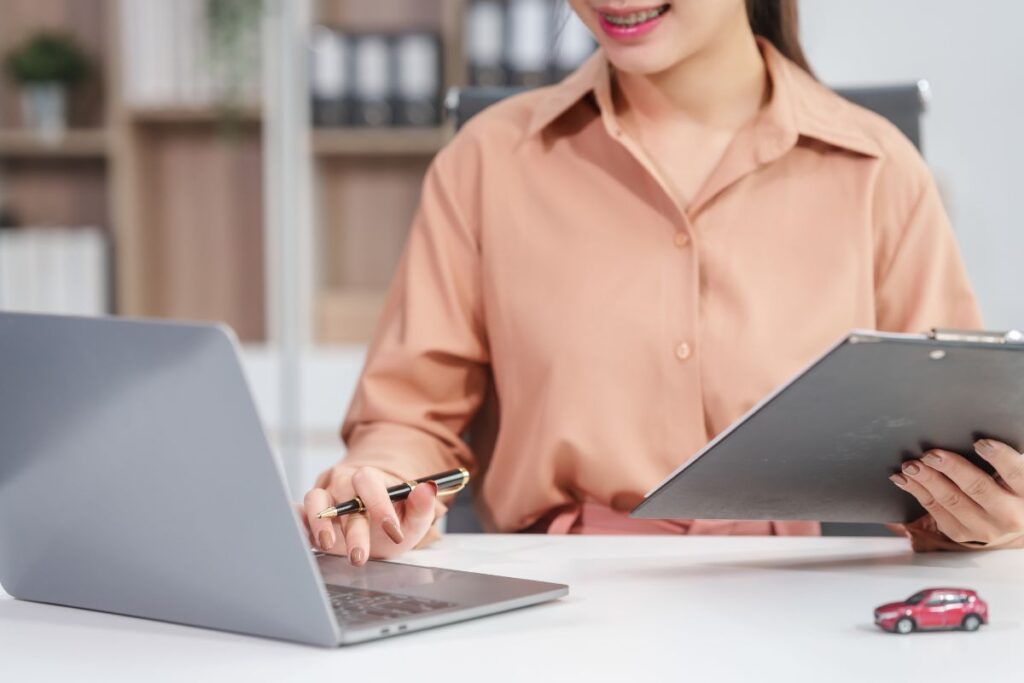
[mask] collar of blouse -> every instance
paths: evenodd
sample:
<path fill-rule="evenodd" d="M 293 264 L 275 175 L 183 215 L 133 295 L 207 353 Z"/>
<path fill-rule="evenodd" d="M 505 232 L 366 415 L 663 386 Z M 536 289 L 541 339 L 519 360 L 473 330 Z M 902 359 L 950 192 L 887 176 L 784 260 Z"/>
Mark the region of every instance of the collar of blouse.
<path fill-rule="evenodd" d="M 847 111 L 831 91 L 781 54 L 768 40 L 757 38 L 772 84 L 772 93 L 768 104 L 757 117 L 756 153 L 761 164 L 779 157 L 795 145 L 801 136 L 813 139 L 860 154 L 877 157 L 881 155 L 881 148 L 868 134 L 848 120 Z M 609 135 L 615 137 L 621 134 L 612 105 L 610 66 L 602 50 L 597 50 L 579 69 L 555 86 L 551 86 L 534 111 L 527 130 L 530 137 L 546 129 L 563 114 L 592 94 Z"/>

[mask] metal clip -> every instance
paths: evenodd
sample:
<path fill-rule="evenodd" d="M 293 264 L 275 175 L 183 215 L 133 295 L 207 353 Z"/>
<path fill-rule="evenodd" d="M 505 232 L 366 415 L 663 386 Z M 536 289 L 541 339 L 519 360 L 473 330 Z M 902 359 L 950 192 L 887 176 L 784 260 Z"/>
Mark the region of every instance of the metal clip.
<path fill-rule="evenodd" d="M 1019 330 L 1001 331 L 982 331 L 945 329 L 933 328 L 928 336 L 937 341 L 979 343 L 1000 344 L 1024 344 L 1024 333 Z"/>

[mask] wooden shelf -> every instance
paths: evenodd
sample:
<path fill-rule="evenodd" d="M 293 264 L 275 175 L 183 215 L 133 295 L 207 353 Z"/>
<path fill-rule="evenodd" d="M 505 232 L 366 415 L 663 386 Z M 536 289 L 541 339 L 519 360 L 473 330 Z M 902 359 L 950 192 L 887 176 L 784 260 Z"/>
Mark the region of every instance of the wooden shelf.
<path fill-rule="evenodd" d="M 127 116 L 136 123 L 155 124 L 206 124 L 237 120 L 248 122 L 257 122 L 263 117 L 259 107 L 249 105 L 237 108 L 225 107 L 189 107 L 185 106 L 177 107 L 134 108 L 126 111 Z"/>
<path fill-rule="evenodd" d="M 148 106 L 130 97 L 132 92 L 123 38 L 138 27 L 121 23 L 141 15 L 123 12 L 121 0 L 12 0 L 4 5 L 0 54 L 42 27 L 71 32 L 95 58 L 98 75 L 73 93 L 68 107 L 81 126 L 50 145 L 30 131 L 0 126 L 0 156 L 7 198 L 15 213 L 28 222 L 65 224 L 88 223 L 108 226 L 115 245 L 116 312 L 124 315 L 226 320 L 249 341 L 265 338 L 263 283 L 266 252 L 275 246 L 262 242 L 264 144 L 259 132 L 264 117 L 259 100 L 229 108 L 197 98 Z M 435 154 L 453 137 L 450 125 L 423 128 L 313 128 L 309 144 L 319 207 L 316 251 L 323 255 L 310 326 L 321 344 L 364 343 L 370 338 L 386 299 L 386 283 L 397 261 L 418 201 L 423 175 Z M 463 43 L 465 0 L 313 0 L 314 20 L 353 31 L 425 28 L 438 31 L 442 37 L 443 89 L 466 82 Z M 0 122 L 19 121 L 14 90 L 0 88 Z M 232 127 L 245 133 L 231 137 Z"/>
<path fill-rule="evenodd" d="M 37 132 L 21 129 L 10 129 L 0 130 L 0 157 L 35 158 L 75 158 L 98 159 L 105 158 L 108 152 L 108 135 L 106 129 L 70 129 L 59 139 L 53 142 L 40 138 Z"/>
<path fill-rule="evenodd" d="M 364 343 L 370 339 L 385 302 L 386 290 L 382 289 L 360 288 L 351 287 L 322 290 L 318 292 L 315 305 L 316 343 L 324 344 Z"/>
<path fill-rule="evenodd" d="M 319 156 L 349 156 L 362 155 L 385 156 L 429 156 L 437 153 L 452 136 L 448 127 L 440 126 L 432 128 L 325 128 L 315 129 L 313 133 L 312 146 L 314 153 Z"/>

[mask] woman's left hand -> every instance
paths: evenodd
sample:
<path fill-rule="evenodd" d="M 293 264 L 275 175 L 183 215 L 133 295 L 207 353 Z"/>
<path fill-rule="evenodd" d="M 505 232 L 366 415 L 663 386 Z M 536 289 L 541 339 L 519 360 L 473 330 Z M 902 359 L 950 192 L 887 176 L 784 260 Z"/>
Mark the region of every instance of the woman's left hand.
<path fill-rule="evenodd" d="M 992 477 L 960 455 L 949 451 L 934 449 L 925 453 L 920 460 L 910 460 L 903 464 L 902 473 L 890 477 L 893 483 L 914 496 L 930 515 L 936 528 L 951 540 L 969 547 L 1024 547 L 1024 456 L 1006 444 L 983 438 L 974 444 L 976 452 L 992 465 L 997 474 Z"/>

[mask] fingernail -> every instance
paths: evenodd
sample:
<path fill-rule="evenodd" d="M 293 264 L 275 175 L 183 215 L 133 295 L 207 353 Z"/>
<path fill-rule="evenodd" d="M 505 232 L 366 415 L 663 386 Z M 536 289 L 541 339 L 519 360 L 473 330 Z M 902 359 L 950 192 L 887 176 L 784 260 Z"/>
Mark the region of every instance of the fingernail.
<path fill-rule="evenodd" d="M 426 482 L 426 483 L 432 490 L 433 495 L 436 496 L 438 492 L 438 487 L 436 483 L 437 482 L 429 481 L 431 482 Z"/>
<path fill-rule="evenodd" d="M 902 466 L 903 472 L 912 476 L 918 474 L 921 470 L 920 466 L 913 462 L 907 462 Z"/>
<path fill-rule="evenodd" d="M 897 474 L 892 475 L 888 478 L 896 485 L 902 488 L 907 484 L 907 479 L 901 475 Z"/>
<path fill-rule="evenodd" d="M 940 454 L 932 452 L 925 454 L 922 458 L 927 464 L 935 466 L 940 466 L 943 464 L 944 460 Z"/>
<path fill-rule="evenodd" d="M 350 563 L 355 566 L 361 565 L 365 559 L 365 553 L 364 549 L 360 547 L 355 547 L 351 552 L 349 556 Z"/>
<path fill-rule="evenodd" d="M 404 539 L 403 535 L 396 521 L 391 518 L 387 518 L 382 523 L 382 527 L 387 536 L 396 544 L 401 543 Z"/>
<path fill-rule="evenodd" d="M 994 450 L 992 444 L 987 440 L 983 439 L 978 441 L 974 444 L 977 451 L 981 453 L 989 453 Z"/>
<path fill-rule="evenodd" d="M 334 543 L 333 535 L 327 530 L 322 530 L 318 535 L 319 544 L 322 551 L 326 551 L 333 547 Z"/>

